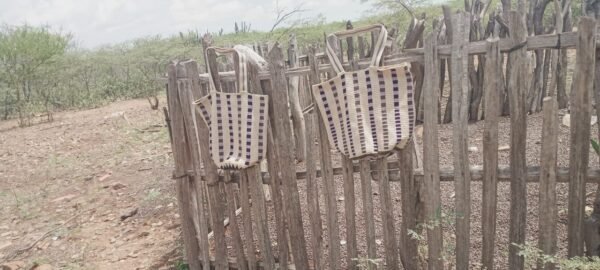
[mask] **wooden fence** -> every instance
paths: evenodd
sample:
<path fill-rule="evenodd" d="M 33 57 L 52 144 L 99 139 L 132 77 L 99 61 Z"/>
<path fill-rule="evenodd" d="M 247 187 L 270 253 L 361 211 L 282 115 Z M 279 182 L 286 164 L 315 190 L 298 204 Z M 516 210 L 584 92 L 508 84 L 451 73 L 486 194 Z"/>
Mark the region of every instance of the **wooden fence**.
<path fill-rule="evenodd" d="M 320 117 L 315 112 L 303 114 L 302 109 L 311 103 L 310 86 L 330 76 L 330 66 L 316 47 L 310 47 L 305 56 L 298 57 L 297 45 L 292 42 L 286 62 L 282 49 L 276 44 L 268 50 L 268 69 L 250 68 L 251 91 L 269 95 L 270 125 L 268 140 L 267 167 L 258 166 L 241 172 L 220 172 L 211 160 L 208 151 L 208 129 L 192 107 L 192 102 L 208 92 L 208 74 L 199 74 L 197 63 L 192 60 L 169 64 L 168 69 L 168 121 L 171 132 L 175 168 L 173 176 L 176 180 L 186 257 L 191 269 L 415 269 L 524 268 L 524 258 L 515 244 L 526 244 L 527 190 L 529 182 L 539 182 L 539 220 L 538 247 L 546 254 L 558 253 L 556 182 L 568 182 L 568 256 L 584 256 L 585 183 L 600 183 L 600 170 L 589 168 L 590 124 L 595 62 L 596 28 L 594 19 L 582 18 L 577 32 L 527 37 L 523 17 L 512 11 L 509 22 L 511 38 L 469 42 L 470 20 L 467 13 L 458 13 L 452 16 L 452 39 L 450 45 L 438 45 L 438 28 L 424 39 L 424 48 L 407 49 L 400 53 L 385 52 L 384 64 L 410 62 L 422 68 L 423 126 L 422 144 L 410 144 L 391 157 L 357 162 L 339 156 L 330 146 Z M 574 48 L 577 52 L 570 107 L 571 117 L 569 167 L 557 167 L 558 127 L 558 106 L 552 89 L 543 100 L 543 133 L 539 166 L 526 166 L 527 92 L 529 86 L 527 50 L 542 49 Z M 483 131 L 483 166 L 470 166 L 468 144 L 469 80 L 467 76 L 467 57 L 476 54 L 485 55 L 484 91 L 482 98 L 485 120 Z M 439 113 L 440 109 L 440 63 L 443 58 L 449 60 L 452 122 L 452 167 L 440 167 Z M 508 245 L 508 262 L 500 262 L 496 256 L 498 247 L 496 233 L 499 182 L 510 182 L 510 203 Z M 455 249 L 449 258 L 440 217 L 442 206 L 441 185 L 445 180 L 454 182 L 454 213 L 453 220 Z M 498 164 L 499 125 L 505 76 L 507 78 L 510 109 L 510 164 Z M 473 180 L 482 182 L 480 261 L 473 259 L 471 242 L 471 188 Z M 363 68 L 369 55 L 367 37 L 356 42 L 350 38 L 336 50 L 350 69 Z M 221 91 L 233 90 L 233 72 L 214 71 L 222 79 L 217 84 Z M 506 70 L 504 56 L 512 64 Z M 546 264 L 543 269 L 552 269 L 554 265 Z M 206 61 L 217 61 L 213 55 Z"/>

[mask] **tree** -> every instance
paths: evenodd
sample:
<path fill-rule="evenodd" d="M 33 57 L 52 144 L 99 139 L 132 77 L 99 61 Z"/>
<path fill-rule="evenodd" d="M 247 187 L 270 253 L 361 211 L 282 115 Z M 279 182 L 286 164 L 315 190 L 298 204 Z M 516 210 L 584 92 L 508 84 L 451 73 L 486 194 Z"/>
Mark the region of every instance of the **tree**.
<path fill-rule="evenodd" d="M 3 81 L 7 87 L 5 97 L 14 96 L 13 104 L 4 104 L 4 106 L 12 106 L 18 114 L 20 125 L 27 125 L 31 117 L 31 112 L 26 111 L 27 106 L 34 102 L 38 102 L 40 100 L 34 100 L 34 84 L 38 74 L 43 68 L 57 61 L 59 56 L 63 55 L 67 49 L 71 40 L 71 35 L 58 32 L 53 32 L 47 27 L 35 27 L 24 25 L 22 26 L 3 26 L 0 30 L 0 70 L 4 70 L 0 75 L 0 81 Z M 40 96 L 44 99 L 46 104 L 52 96 L 51 88 L 39 89 Z M 8 102 L 9 98 L 5 98 L 5 102 Z"/>

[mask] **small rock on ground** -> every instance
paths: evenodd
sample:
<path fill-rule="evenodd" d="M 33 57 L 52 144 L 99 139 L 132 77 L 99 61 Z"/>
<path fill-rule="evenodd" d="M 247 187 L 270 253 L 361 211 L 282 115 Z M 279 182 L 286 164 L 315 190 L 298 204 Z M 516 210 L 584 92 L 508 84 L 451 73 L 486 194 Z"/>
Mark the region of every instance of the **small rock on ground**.
<path fill-rule="evenodd" d="M 25 262 L 21 261 L 13 261 L 0 265 L 0 270 L 16 270 L 23 269 L 25 266 Z"/>
<path fill-rule="evenodd" d="M 43 265 L 39 265 L 31 269 L 34 270 L 53 270 L 53 267 L 51 265 L 47 264 L 41 264 Z"/>
<path fill-rule="evenodd" d="M 138 208 L 129 208 L 131 209 L 127 209 L 121 214 L 120 218 L 122 222 L 123 221 L 137 214 L 138 212 Z"/>

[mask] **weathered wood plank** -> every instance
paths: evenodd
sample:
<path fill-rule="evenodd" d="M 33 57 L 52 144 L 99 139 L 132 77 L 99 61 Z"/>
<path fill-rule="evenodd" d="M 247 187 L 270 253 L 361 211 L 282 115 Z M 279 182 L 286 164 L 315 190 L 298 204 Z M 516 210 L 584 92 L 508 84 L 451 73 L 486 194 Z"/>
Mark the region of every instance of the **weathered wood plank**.
<path fill-rule="evenodd" d="M 319 202 L 319 192 L 317 182 L 317 167 L 316 160 L 319 155 L 318 150 L 315 145 L 315 141 L 317 136 L 315 128 L 317 124 L 316 111 L 313 111 L 305 116 L 306 138 L 306 147 L 307 159 L 305 160 L 306 170 L 307 202 L 312 234 L 311 243 L 313 255 L 314 269 L 325 269 L 322 257 L 322 245 L 323 241 L 322 236 L 322 223 Z M 312 103 L 312 95 L 310 95 L 310 85 L 319 83 L 319 76 L 315 54 L 315 48 L 310 46 L 308 59 L 311 69 L 309 76 L 310 84 L 306 88 L 301 90 L 306 91 Z"/>
<path fill-rule="evenodd" d="M 353 166 L 353 162 L 344 156 L 343 161 L 344 195 L 344 205 L 346 222 L 346 226 L 347 266 L 348 269 L 356 269 L 357 265 L 356 258 L 358 258 L 356 226 L 356 216 L 355 193 L 354 185 Z"/>
<path fill-rule="evenodd" d="M 231 234 L 232 245 L 233 245 L 236 256 L 236 260 L 238 261 L 238 268 L 241 270 L 248 269 L 247 261 L 244 254 L 244 250 L 243 243 L 239 230 L 237 219 L 235 201 L 235 189 L 234 187 L 235 183 L 231 182 L 231 174 L 227 171 L 225 174 L 225 182 L 224 187 L 226 196 L 227 204 L 227 210 L 229 221 L 229 226 Z"/>
<path fill-rule="evenodd" d="M 210 155 L 209 148 L 209 131 L 208 127 L 204 121 L 197 121 L 199 142 L 202 162 L 204 166 L 204 172 L 207 178 L 208 196 L 208 201 L 211 224 L 215 243 L 215 264 L 217 270 L 227 269 L 227 249 L 225 239 L 223 223 L 224 221 L 225 206 L 223 201 L 224 195 L 220 186 L 220 181 L 217 168 Z M 212 54 L 206 59 L 207 63 L 212 64 L 211 70 L 216 70 L 216 55 Z M 201 87 L 201 96 L 207 95 L 209 90 Z M 215 73 L 216 81 L 220 81 L 218 73 Z M 217 90 L 221 90 L 220 84 L 216 84 Z"/>
<path fill-rule="evenodd" d="M 354 186 L 353 163 L 351 160 L 346 157 L 342 157 L 342 164 L 344 184 L 344 203 L 346 227 L 346 245 L 347 251 L 346 255 L 347 265 L 347 269 L 357 269 L 357 263 L 355 259 L 358 258 L 356 227 L 356 218 L 355 199 Z M 354 57 L 354 47 L 353 36 L 346 37 L 347 49 L 347 58 L 350 65 L 350 71 L 356 70 L 357 66 Z M 346 29 L 350 31 L 353 27 L 349 20 L 346 25 Z M 333 48 L 342 54 L 341 47 L 339 48 Z M 341 61 L 343 61 L 343 57 L 340 57 Z"/>
<path fill-rule="evenodd" d="M 372 179 L 370 171 L 369 161 L 365 159 L 361 159 L 359 164 L 361 181 L 361 190 L 363 205 L 363 209 L 364 217 L 373 217 L 374 213 L 372 183 L 371 184 Z M 376 245 L 375 224 L 373 218 L 365 218 L 366 235 L 367 247 L 367 255 L 369 259 L 376 259 L 377 257 L 376 250 L 377 246 Z M 377 268 L 375 264 L 370 264 L 372 270 Z"/>
<path fill-rule="evenodd" d="M 486 54 L 486 61 L 484 79 L 484 101 L 485 119 L 483 137 L 483 162 L 484 170 L 482 200 L 482 266 L 489 270 L 494 270 L 494 254 L 495 246 L 497 198 L 498 164 L 498 130 L 499 112 L 501 104 L 500 93 L 502 90 L 501 76 L 497 76 L 502 69 L 502 62 L 497 40 L 488 41 L 488 51 Z"/>
<path fill-rule="evenodd" d="M 333 166 L 331 156 L 331 148 L 325 128 L 324 121 L 319 113 L 316 113 L 317 122 L 316 125 L 318 127 L 319 137 L 320 155 L 323 187 L 324 185 L 323 195 L 325 199 L 325 211 L 327 218 L 326 222 L 327 227 L 329 254 L 329 269 L 340 269 L 340 240 L 338 227 L 337 206 L 333 173 Z M 311 86 L 315 81 L 320 82 L 318 74 L 315 79 L 312 71 L 311 74 Z M 317 63 L 311 63 L 312 67 Z"/>
<path fill-rule="evenodd" d="M 456 269 L 469 269 L 470 233 L 470 183 L 468 149 L 468 110 L 469 102 L 468 98 L 469 86 L 467 67 L 467 63 L 468 57 L 466 45 L 468 43 L 470 28 L 470 19 L 468 14 L 460 12 L 454 15 L 452 19 L 453 29 L 453 33 L 452 48 L 453 52 L 451 60 L 452 108 L 453 138 L 453 160 L 455 171 L 455 178 L 454 185 L 455 189 L 456 227 Z"/>
<path fill-rule="evenodd" d="M 275 264 L 275 259 L 273 254 L 267 220 L 266 206 L 265 202 L 264 191 L 260 182 L 260 165 L 255 165 L 255 166 L 242 170 L 247 175 L 248 187 L 249 185 L 252 201 L 252 213 L 254 217 L 254 224 L 256 228 L 256 233 L 260 248 L 261 248 L 262 257 L 264 265 L 264 269 L 271 270 L 276 269 Z"/>
<path fill-rule="evenodd" d="M 179 206 L 179 210 L 182 220 L 182 229 L 186 251 L 186 258 L 191 269 L 201 269 L 200 264 L 197 258 L 199 253 L 199 246 L 191 213 L 190 205 L 189 182 L 190 182 L 187 170 L 192 169 L 191 157 L 186 138 L 184 119 L 179 97 L 177 65 L 173 63 L 168 65 L 167 69 L 168 75 L 168 88 L 167 92 L 169 105 L 169 114 L 171 121 L 171 125 L 173 136 L 182 140 L 172 140 L 172 146 L 175 166 L 174 173 L 176 177 L 176 192 Z"/>
<path fill-rule="evenodd" d="M 272 196 L 275 213 L 275 219 L 277 236 L 279 265 L 284 269 L 289 263 L 289 246 L 284 204 L 282 194 L 282 181 L 279 173 L 280 169 L 279 159 L 276 149 L 273 147 L 267 147 L 267 161 L 268 170 L 274 177 L 273 181 L 269 182 L 272 189 Z M 249 72 L 248 74 L 250 81 L 252 93 L 264 94 L 260 81 L 257 75 L 258 71 L 256 67 L 252 66 L 248 68 Z M 275 145 L 274 136 L 274 126 L 268 125 L 267 144 L 269 146 Z"/>
<path fill-rule="evenodd" d="M 185 69 L 189 88 L 183 89 L 180 93 L 180 101 L 184 114 L 184 119 L 188 128 L 186 128 L 187 138 L 188 139 L 193 160 L 193 166 L 195 175 L 199 175 L 202 171 L 200 147 L 199 144 L 197 120 L 199 116 L 196 111 L 192 107 L 192 103 L 200 93 L 200 87 L 198 77 L 198 64 L 194 61 L 187 61 L 182 63 Z M 199 258 L 204 261 L 208 259 L 209 255 L 208 228 L 206 211 L 204 206 L 205 196 L 203 183 L 199 181 L 199 177 L 196 177 L 196 182 L 193 184 L 196 195 L 196 201 L 198 212 L 198 227 L 197 236 L 199 240 L 200 251 Z M 203 266 L 205 270 L 208 270 L 208 266 Z"/>
<path fill-rule="evenodd" d="M 402 220 L 400 240 L 401 247 L 400 252 L 404 269 L 418 269 L 419 266 L 418 241 L 409 235 L 410 231 L 419 233 L 421 230 L 417 226 L 419 218 L 419 207 L 420 202 L 419 193 L 419 185 L 414 177 L 413 158 L 412 154 L 414 145 L 412 142 L 408 142 L 404 148 L 397 151 L 399 170 L 399 174 L 401 189 L 402 211 Z M 392 208 L 392 203 L 386 207 Z"/>
<path fill-rule="evenodd" d="M 223 201 L 224 195 L 221 190 L 220 186 L 220 182 L 210 183 L 207 183 L 208 189 L 208 195 L 212 225 L 211 226 L 213 234 L 215 246 L 215 259 L 216 269 L 221 270 L 227 270 L 227 249 L 225 239 L 225 233 L 223 224 L 224 220 L 225 206 Z"/>
<path fill-rule="evenodd" d="M 257 261 L 255 251 L 254 234 L 252 224 L 252 211 L 250 203 L 250 189 L 249 184 L 246 173 L 241 173 L 239 182 L 240 196 L 240 202 L 242 213 L 244 236 L 245 243 L 246 257 L 248 261 L 248 266 L 250 270 L 256 270 Z"/>
<path fill-rule="evenodd" d="M 575 69 L 572 89 L 571 94 L 571 118 L 572 124 L 570 130 L 570 153 L 569 158 L 570 176 L 571 180 L 569 184 L 568 223 L 568 257 L 584 256 L 584 212 L 586 192 L 585 191 L 585 183 L 586 181 L 584 172 L 588 169 L 589 158 L 591 105 L 595 68 L 595 32 L 596 24 L 595 20 L 584 16 L 580 21 L 578 28 L 578 40 Z"/>
<path fill-rule="evenodd" d="M 293 149 L 293 143 L 289 141 L 293 139 L 292 130 L 288 115 L 289 108 L 287 103 L 288 97 L 287 91 L 278 91 L 285 88 L 287 84 L 285 74 L 285 66 L 283 58 L 283 54 L 279 44 L 275 44 L 268 55 L 269 68 L 271 76 L 271 81 L 263 81 L 263 91 L 269 95 L 270 123 L 275 127 L 274 132 L 275 145 L 271 145 L 276 148 L 281 176 L 283 183 L 283 197 L 285 201 L 285 213 L 292 246 L 292 251 L 295 266 L 300 269 L 308 269 L 308 258 L 304 233 L 297 182 L 293 181 L 295 174 L 295 165 Z"/>
<path fill-rule="evenodd" d="M 317 112 L 319 131 L 319 136 L 321 160 L 322 179 L 324 187 L 324 193 L 326 208 L 328 237 L 329 255 L 329 261 L 330 269 L 340 269 L 340 253 L 339 236 L 337 210 L 337 202 L 335 192 L 334 178 L 331 157 L 330 147 L 323 120 Z"/>
<path fill-rule="evenodd" d="M 527 190 L 525 175 L 526 169 L 526 132 L 527 126 L 526 122 L 527 114 L 526 94 L 529 86 L 528 81 L 528 62 L 525 48 L 516 49 L 509 54 L 509 61 L 512 66 L 507 72 L 510 79 L 508 86 L 510 110 L 510 124 L 511 128 L 510 141 L 511 191 L 511 195 L 509 239 L 509 269 L 523 269 L 524 265 L 524 257 L 518 254 L 519 248 L 513 244 L 525 244 L 527 204 L 526 200 Z M 517 46 L 526 40 L 527 34 L 523 17 L 519 12 L 513 11 L 510 13 L 509 24 L 513 46 Z"/>
<path fill-rule="evenodd" d="M 441 196 L 439 166 L 438 123 L 438 106 L 440 93 L 439 88 L 439 79 L 440 63 L 437 54 L 437 35 L 431 34 L 426 39 L 424 44 L 425 48 L 425 76 L 429 79 L 424 82 L 424 107 L 427 108 L 424 112 L 423 135 L 423 161 L 424 183 L 426 190 L 426 222 L 435 221 L 441 212 Z M 443 249 L 443 233 L 441 225 L 429 229 L 427 233 L 428 249 L 428 270 L 443 269 L 442 251 Z"/>
<path fill-rule="evenodd" d="M 539 209 L 544 209 L 539 212 L 539 227 L 538 244 L 539 248 L 544 254 L 551 255 L 555 255 L 557 251 L 557 238 L 556 234 L 557 218 L 556 193 L 556 178 L 557 160 L 558 138 L 558 105 L 556 97 L 546 97 L 543 101 L 543 119 L 541 144 L 541 169 L 539 189 Z M 554 269 L 554 264 L 547 264 L 545 265 L 539 265 L 538 269 L 545 269 L 549 270 Z"/>
<path fill-rule="evenodd" d="M 288 92 L 291 115 L 294 131 L 296 161 L 304 161 L 306 157 L 306 144 L 305 125 L 304 114 L 303 116 L 300 100 L 299 89 L 302 78 L 299 76 L 292 76 L 288 78 Z M 294 34 L 292 39 L 290 40 L 290 44 L 287 51 L 288 57 L 288 63 L 290 68 L 298 67 L 297 60 L 297 42 Z"/>
<path fill-rule="evenodd" d="M 386 265 L 385 269 L 399 269 L 399 265 L 398 254 L 399 252 L 395 229 L 393 203 L 391 196 L 387 163 L 384 156 L 375 161 L 377 168 L 379 184 L 380 201 L 382 214 L 382 218 L 384 238 L 385 260 Z M 412 155 L 410 159 L 412 162 Z M 404 187 L 403 190 L 403 196 L 404 194 Z"/>

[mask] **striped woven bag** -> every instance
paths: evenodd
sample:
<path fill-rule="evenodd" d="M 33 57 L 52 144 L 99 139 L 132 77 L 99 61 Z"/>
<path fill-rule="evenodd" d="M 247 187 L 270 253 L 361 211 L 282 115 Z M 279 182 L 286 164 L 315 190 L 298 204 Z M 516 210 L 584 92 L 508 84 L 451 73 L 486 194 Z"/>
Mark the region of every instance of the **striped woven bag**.
<path fill-rule="evenodd" d="M 210 50 L 218 55 L 233 55 L 236 63 L 237 93 L 216 92 L 215 79 L 210 71 L 210 64 L 208 70 L 210 77 L 210 93 L 195 102 L 196 107 L 209 129 L 209 150 L 212 158 L 219 169 L 244 169 L 259 163 L 266 156 L 266 145 L 268 118 L 268 95 L 248 94 L 247 62 L 244 54 L 233 49 L 210 47 L 207 51 L 206 56 Z"/>
<path fill-rule="evenodd" d="M 412 136 L 415 119 L 415 111 L 413 97 L 413 84 L 412 77 L 407 64 L 379 67 L 387 36 L 387 31 L 383 25 L 374 25 L 335 33 L 329 36 L 326 53 L 333 68 L 337 75 L 329 80 L 312 86 L 312 93 L 325 125 L 329 141 L 333 145 L 343 154 L 352 159 L 364 157 L 370 155 L 384 155 L 397 148 L 403 148 Z M 379 34 L 373 49 L 373 56 L 368 68 L 352 72 L 345 72 L 340 60 L 329 42 L 337 42 L 337 39 L 375 30 L 379 30 Z"/>

